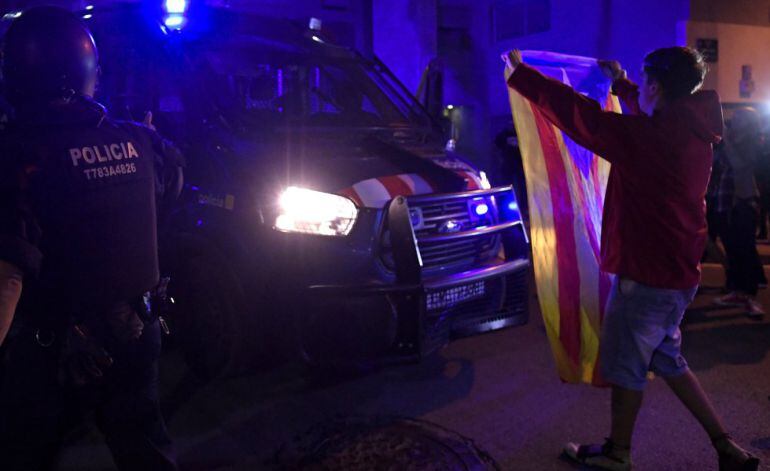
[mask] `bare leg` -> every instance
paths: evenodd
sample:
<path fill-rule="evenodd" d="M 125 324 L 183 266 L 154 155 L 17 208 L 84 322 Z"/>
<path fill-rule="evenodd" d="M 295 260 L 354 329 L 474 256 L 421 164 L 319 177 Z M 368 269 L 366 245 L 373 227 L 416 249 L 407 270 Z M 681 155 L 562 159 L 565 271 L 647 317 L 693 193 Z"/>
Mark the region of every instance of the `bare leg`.
<path fill-rule="evenodd" d="M 724 426 L 721 420 L 696 377 L 689 369 L 685 373 L 679 376 L 664 378 L 668 385 L 681 401 L 698 421 L 712 440 L 726 434 Z"/>
<path fill-rule="evenodd" d="M 614 385 L 612 388 L 612 418 L 610 440 L 621 448 L 630 448 L 634 428 L 637 416 L 642 404 L 643 394 L 641 391 L 636 391 L 627 389 Z"/>
<path fill-rule="evenodd" d="M 696 377 L 691 371 L 687 370 L 684 374 L 674 377 L 665 378 L 666 382 L 692 414 L 700 423 L 711 439 L 713 444 L 719 455 L 720 469 L 757 470 L 760 461 L 738 445 L 726 432 L 723 424 Z"/>

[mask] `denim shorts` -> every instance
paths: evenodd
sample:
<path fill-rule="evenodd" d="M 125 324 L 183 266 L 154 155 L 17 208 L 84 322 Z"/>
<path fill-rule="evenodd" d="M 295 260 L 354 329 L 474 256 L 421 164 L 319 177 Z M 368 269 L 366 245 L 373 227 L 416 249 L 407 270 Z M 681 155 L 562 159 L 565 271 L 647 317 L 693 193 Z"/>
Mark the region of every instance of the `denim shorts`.
<path fill-rule="evenodd" d="M 662 377 L 679 376 L 687 371 L 687 363 L 681 354 L 681 335 L 680 326 L 685 310 L 696 294 L 697 286 L 687 290 L 675 290 L 650 287 L 625 278 L 615 276 L 606 306 L 600 341 L 600 358 L 601 372 L 605 380 L 612 384 L 633 390 L 643 390 L 646 383 L 648 370 Z"/>

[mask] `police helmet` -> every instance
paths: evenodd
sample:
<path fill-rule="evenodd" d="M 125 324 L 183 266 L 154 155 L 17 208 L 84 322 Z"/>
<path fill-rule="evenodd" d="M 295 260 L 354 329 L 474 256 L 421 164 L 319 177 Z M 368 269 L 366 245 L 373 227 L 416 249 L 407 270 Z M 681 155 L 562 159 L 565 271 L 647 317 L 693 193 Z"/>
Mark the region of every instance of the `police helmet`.
<path fill-rule="evenodd" d="M 22 13 L 8 28 L 3 41 L 3 58 L 2 69 L 7 100 L 14 106 L 44 103 L 61 98 L 66 98 L 87 93 L 89 85 L 98 75 L 98 54 L 94 40 L 84 23 L 70 11 L 58 7 L 44 6 L 30 8 Z"/>

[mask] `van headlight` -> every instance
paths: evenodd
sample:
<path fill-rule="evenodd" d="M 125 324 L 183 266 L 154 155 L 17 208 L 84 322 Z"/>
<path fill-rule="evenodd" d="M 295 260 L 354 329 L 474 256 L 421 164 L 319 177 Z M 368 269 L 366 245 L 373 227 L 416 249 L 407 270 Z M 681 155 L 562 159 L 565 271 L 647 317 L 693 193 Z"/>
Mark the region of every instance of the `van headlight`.
<path fill-rule="evenodd" d="M 278 214 L 275 221 L 275 228 L 280 231 L 322 235 L 329 236 L 344 236 L 350 233 L 357 217 L 358 210 L 355 205 L 350 199 L 337 195 L 296 187 L 288 187 L 281 194 L 278 201 Z"/>

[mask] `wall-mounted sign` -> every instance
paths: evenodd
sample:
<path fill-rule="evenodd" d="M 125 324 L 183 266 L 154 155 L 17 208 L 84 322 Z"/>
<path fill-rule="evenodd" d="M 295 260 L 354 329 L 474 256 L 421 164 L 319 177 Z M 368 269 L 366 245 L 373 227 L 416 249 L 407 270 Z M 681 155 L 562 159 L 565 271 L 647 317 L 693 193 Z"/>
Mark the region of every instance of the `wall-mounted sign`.
<path fill-rule="evenodd" d="M 711 38 L 697 38 L 696 41 L 696 48 L 703 56 L 705 61 L 709 63 L 714 63 L 718 61 L 718 40 Z"/>
<path fill-rule="evenodd" d="M 751 65 L 742 65 L 742 69 L 741 78 L 739 85 L 739 92 L 741 98 L 750 98 L 752 94 L 755 90 L 755 83 L 752 79 L 752 69 Z"/>

